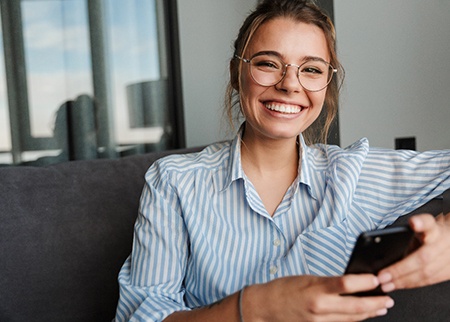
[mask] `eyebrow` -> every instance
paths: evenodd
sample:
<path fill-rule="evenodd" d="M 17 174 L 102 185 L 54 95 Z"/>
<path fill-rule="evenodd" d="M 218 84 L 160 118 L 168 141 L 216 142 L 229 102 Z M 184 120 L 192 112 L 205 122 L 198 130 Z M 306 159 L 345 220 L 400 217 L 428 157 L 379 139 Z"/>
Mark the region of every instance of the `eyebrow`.
<path fill-rule="evenodd" d="M 263 55 L 268 55 L 275 56 L 284 61 L 283 57 L 282 56 L 279 52 L 273 51 L 262 51 L 258 52 L 251 57 L 252 58 Z M 316 56 L 304 56 L 302 60 L 303 62 L 310 61 L 321 61 L 326 63 L 329 64 L 326 60 L 320 57 Z"/>

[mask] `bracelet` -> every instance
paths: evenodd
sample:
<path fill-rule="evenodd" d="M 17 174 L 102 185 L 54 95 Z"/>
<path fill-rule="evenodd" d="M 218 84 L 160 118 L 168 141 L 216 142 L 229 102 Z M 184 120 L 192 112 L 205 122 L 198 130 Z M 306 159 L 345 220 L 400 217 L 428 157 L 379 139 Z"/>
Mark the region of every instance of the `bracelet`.
<path fill-rule="evenodd" d="M 240 322 L 244 322 L 242 308 L 242 303 L 243 295 L 245 287 L 244 287 L 240 290 L 239 295 L 238 306 L 239 312 Z"/>

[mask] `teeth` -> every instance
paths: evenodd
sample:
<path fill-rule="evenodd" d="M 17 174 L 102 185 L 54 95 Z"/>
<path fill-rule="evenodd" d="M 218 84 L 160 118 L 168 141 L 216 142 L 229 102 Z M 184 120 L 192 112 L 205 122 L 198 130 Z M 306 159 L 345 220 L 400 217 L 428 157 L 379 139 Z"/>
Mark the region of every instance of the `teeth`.
<path fill-rule="evenodd" d="M 269 103 L 265 105 L 266 107 L 267 108 L 271 110 L 283 113 L 292 114 L 299 113 L 302 109 L 301 107 L 296 105 L 277 104 L 271 103 Z"/>

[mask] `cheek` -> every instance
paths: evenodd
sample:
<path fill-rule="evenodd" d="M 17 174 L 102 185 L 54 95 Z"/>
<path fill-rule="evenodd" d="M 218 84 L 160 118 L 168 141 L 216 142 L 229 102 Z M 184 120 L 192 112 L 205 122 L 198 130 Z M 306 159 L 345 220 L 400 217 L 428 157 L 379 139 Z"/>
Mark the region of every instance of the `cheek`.
<path fill-rule="evenodd" d="M 248 76 L 248 72 L 244 67 L 240 75 L 240 93 L 249 93 L 252 83 L 252 79 L 251 78 L 249 74 Z"/>
<path fill-rule="evenodd" d="M 318 109 L 320 110 L 322 109 L 325 102 L 326 92 L 326 90 L 323 90 L 325 91 L 309 93 L 309 97 L 313 106 Z"/>
<path fill-rule="evenodd" d="M 261 91 L 266 89 L 267 88 L 263 87 L 255 82 L 252 77 L 249 68 L 248 64 L 244 64 L 242 67 L 241 72 L 239 76 L 240 86 L 241 84 L 241 90 L 246 92 L 249 96 L 256 93 L 256 94 Z"/>
<path fill-rule="evenodd" d="M 317 93 L 309 93 L 308 97 L 309 95 L 310 102 L 312 106 L 312 110 L 310 115 L 311 117 L 311 124 L 318 119 L 322 111 L 325 107 L 324 108 L 325 97 L 325 93 L 319 93 L 315 92 Z"/>
<path fill-rule="evenodd" d="M 241 75 L 240 82 L 240 92 L 241 102 L 249 107 L 250 107 L 251 102 L 257 101 L 259 96 L 266 88 L 264 88 L 254 82 L 250 75 L 246 75 L 244 70 L 244 75 Z"/>

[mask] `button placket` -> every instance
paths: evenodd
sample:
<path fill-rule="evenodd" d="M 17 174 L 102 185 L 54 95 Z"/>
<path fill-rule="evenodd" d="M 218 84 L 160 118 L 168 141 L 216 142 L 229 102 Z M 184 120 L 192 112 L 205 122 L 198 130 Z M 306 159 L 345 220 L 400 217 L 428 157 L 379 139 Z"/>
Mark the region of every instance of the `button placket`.
<path fill-rule="evenodd" d="M 283 238 L 282 234 L 279 230 L 278 227 L 273 227 L 271 239 L 272 249 L 271 254 L 272 252 L 272 260 L 269 266 L 269 273 L 271 277 L 272 278 L 280 272 L 280 260 L 282 257 L 282 242 Z"/>

